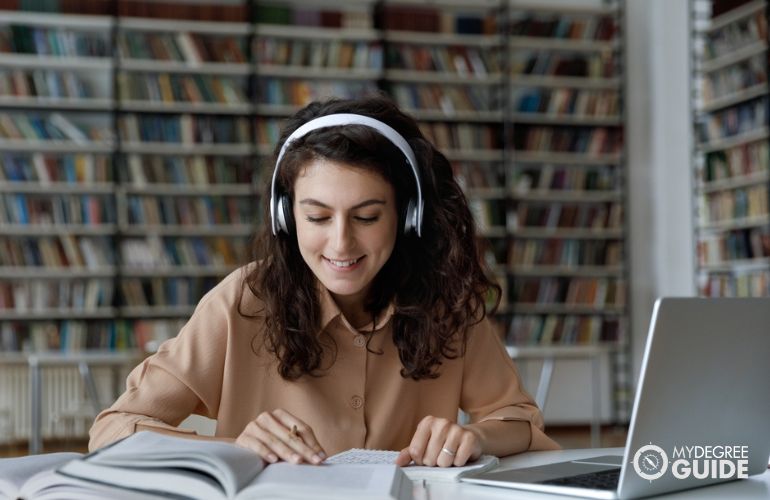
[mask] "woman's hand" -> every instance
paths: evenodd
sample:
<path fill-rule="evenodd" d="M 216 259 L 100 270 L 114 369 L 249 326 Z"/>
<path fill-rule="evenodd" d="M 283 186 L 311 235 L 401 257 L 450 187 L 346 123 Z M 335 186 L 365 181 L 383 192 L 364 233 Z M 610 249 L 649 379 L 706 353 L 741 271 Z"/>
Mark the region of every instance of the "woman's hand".
<path fill-rule="evenodd" d="M 406 466 L 412 461 L 419 465 L 446 467 L 455 466 L 461 466 L 480 457 L 482 450 L 480 437 L 476 432 L 447 419 L 430 416 L 426 416 L 418 425 L 409 447 L 402 449 L 395 463 L 400 466 Z"/>
<path fill-rule="evenodd" d="M 301 420 L 285 410 L 278 409 L 262 413 L 247 425 L 235 441 L 235 444 L 254 451 L 267 461 L 273 463 L 282 460 L 297 464 L 301 463 L 320 464 L 326 458 L 326 454 L 318 442 L 311 428 Z"/>

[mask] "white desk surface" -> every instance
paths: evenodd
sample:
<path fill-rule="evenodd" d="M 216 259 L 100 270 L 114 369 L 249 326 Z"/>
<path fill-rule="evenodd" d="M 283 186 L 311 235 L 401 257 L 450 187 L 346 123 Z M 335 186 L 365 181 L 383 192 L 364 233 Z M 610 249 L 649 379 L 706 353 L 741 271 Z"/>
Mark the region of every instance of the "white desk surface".
<path fill-rule="evenodd" d="M 571 497 L 464 483 L 429 483 L 424 487 L 416 482 L 414 490 L 414 500 L 496 500 L 529 499 L 536 500 L 559 499 L 563 500 L 576 497 Z M 764 474 L 741 480 L 654 497 L 654 498 L 679 499 L 770 499 L 770 470 L 766 470 Z M 621 455 L 624 448 L 601 448 L 599 449 L 581 449 L 556 451 L 531 452 L 500 459 L 500 470 L 527 467 L 594 456 L 613 454 Z"/>
<path fill-rule="evenodd" d="M 429 483 L 425 485 L 416 481 L 414 485 L 414 500 L 502 500 L 525 499 L 539 500 L 558 499 L 563 500 L 575 497 L 570 497 L 464 483 Z M 746 479 L 660 496 L 653 498 L 680 499 L 712 499 L 716 500 L 735 499 L 770 499 L 770 469 L 763 474 Z M 558 451 L 531 452 L 501 459 L 500 469 L 520 468 L 599 455 L 622 454 L 622 448 L 603 448 L 601 449 L 582 449 Z M 40 455 L 42 461 L 45 455 Z"/>

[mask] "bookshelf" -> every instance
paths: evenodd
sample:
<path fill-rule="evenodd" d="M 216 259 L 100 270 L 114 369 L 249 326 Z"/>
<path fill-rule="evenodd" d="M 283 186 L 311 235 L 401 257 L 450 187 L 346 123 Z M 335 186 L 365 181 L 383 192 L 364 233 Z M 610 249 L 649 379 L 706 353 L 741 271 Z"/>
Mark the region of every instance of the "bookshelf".
<path fill-rule="evenodd" d="M 508 290 L 505 274 L 505 243 L 508 236 L 505 223 L 505 206 L 506 202 L 503 136 L 503 88 L 505 55 L 499 23 L 505 10 L 502 2 L 495 0 L 475 1 L 449 1 L 426 3 L 406 0 L 386 0 L 380 5 L 377 15 L 385 46 L 385 71 L 383 85 L 401 107 L 417 119 L 422 131 L 448 158 L 461 185 L 464 189 L 476 220 L 485 259 L 494 279 L 503 289 L 502 303 L 508 303 Z"/>
<path fill-rule="evenodd" d="M 243 8 L 239 19 L 227 21 L 171 20 L 122 15 L 117 19 L 116 48 L 117 128 L 120 141 L 117 155 L 119 184 L 117 189 L 120 269 L 119 292 L 121 317 L 148 320 L 153 327 L 163 321 L 189 317 L 201 296 L 241 263 L 255 224 L 255 192 L 252 185 L 256 151 L 252 141 L 254 108 L 249 83 L 252 72 L 250 45 L 254 34 Z"/>
<path fill-rule="evenodd" d="M 214 9 L 202 2 L 181 2 L 173 10 L 163 3 L 134 0 L 116 3 L 94 15 L 2 11 L 0 26 L 0 203 L 0 348 L 4 350 L 91 347 L 77 339 L 103 329 L 107 348 L 151 347 L 176 333 L 203 293 L 244 259 L 255 225 L 261 223 L 257 187 L 273 171 L 269 160 L 283 120 L 307 102 L 332 96 L 355 97 L 379 89 L 390 93 L 400 106 L 417 118 L 422 130 L 448 157 L 477 217 L 484 260 L 504 292 L 498 316 L 508 343 L 520 349 L 567 349 L 599 344 L 613 350 L 612 387 L 615 421 L 627 420 L 629 367 L 625 358 L 628 345 L 627 266 L 623 129 L 623 2 L 571 2 L 567 8 L 509 0 L 356 0 L 340 5 L 320 0 L 301 4 L 286 0 L 232 2 Z M 85 44 L 91 52 L 74 55 L 33 55 L 14 48 L 11 24 L 99 36 L 102 43 Z M 90 298 L 89 308 L 16 307 L 17 301 L 43 288 Z M 73 218 L 64 225 L 45 222 L 69 211 L 99 216 L 98 222 Z M 45 140 L 28 134 L 52 120 L 64 128 Z M 87 333 L 60 334 L 71 325 Z"/>
<path fill-rule="evenodd" d="M 309 102 L 330 97 L 354 98 L 376 91 L 383 74 L 383 43 L 373 23 L 374 0 L 356 0 L 339 4 L 321 1 L 312 1 L 303 5 L 289 1 L 274 0 L 270 2 L 257 2 L 252 17 L 255 35 L 252 48 L 257 87 L 254 97 L 257 152 L 265 167 L 260 175 L 269 176 L 273 172 L 269 160 L 279 136 L 281 121 Z"/>
<path fill-rule="evenodd" d="M 696 271 L 698 292 L 704 296 L 767 296 L 770 292 L 770 219 L 768 209 L 768 196 L 770 185 L 768 174 L 768 103 L 767 68 L 768 46 L 766 1 L 733 2 L 700 0 L 691 2 L 693 73 L 693 114 L 695 133 L 694 167 L 696 238 Z"/>
<path fill-rule="evenodd" d="M 255 37 L 253 49 L 258 83 L 257 98 L 257 114 L 270 125 L 311 101 L 331 96 L 346 98 L 357 97 L 376 90 L 376 82 L 382 75 L 382 44 L 377 33 L 373 28 L 371 10 L 375 2 L 358 0 L 342 6 L 315 1 L 301 7 L 297 3 L 276 1 L 257 5 L 254 14 Z"/>
<path fill-rule="evenodd" d="M 117 231 L 112 155 L 115 145 L 111 122 L 112 90 L 111 83 L 110 18 L 73 14 L 64 22 L 57 16 L 7 11 L 0 22 L 0 226 L 0 345 L 5 352 L 27 347 L 37 349 L 78 349 L 115 343 L 113 295 L 117 263 L 110 251 Z"/>
<path fill-rule="evenodd" d="M 622 44 L 623 8 L 622 2 L 602 2 L 565 5 L 510 3 L 504 28 L 508 71 L 506 83 L 507 101 L 505 124 L 507 214 L 506 222 L 509 235 L 505 260 L 509 290 L 507 341 L 513 346 L 540 348 L 544 357 L 561 346 L 599 345 L 611 348 L 610 372 L 613 421 L 628 421 L 630 408 L 630 345 L 628 336 L 627 263 L 625 208 L 625 185 Z"/>

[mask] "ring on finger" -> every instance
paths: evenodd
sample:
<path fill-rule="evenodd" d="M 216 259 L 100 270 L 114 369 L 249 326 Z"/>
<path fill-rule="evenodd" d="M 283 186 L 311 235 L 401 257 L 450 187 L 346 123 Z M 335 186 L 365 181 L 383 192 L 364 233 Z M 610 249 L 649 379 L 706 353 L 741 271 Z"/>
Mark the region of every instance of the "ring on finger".
<path fill-rule="evenodd" d="M 299 437 L 298 430 L 296 425 L 293 425 L 290 431 L 288 436 L 290 440 L 297 440 Z"/>
<path fill-rule="evenodd" d="M 448 454 L 450 456 L 454 457 L 456 454 L 456 452 L 449 449 L 445 447 L 442 447 L 441 452 Z"/>

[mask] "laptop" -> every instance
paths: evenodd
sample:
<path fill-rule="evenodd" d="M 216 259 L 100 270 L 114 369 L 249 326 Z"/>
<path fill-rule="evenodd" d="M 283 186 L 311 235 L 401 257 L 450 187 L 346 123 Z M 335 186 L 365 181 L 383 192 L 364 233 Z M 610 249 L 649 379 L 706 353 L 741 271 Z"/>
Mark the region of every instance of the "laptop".
<path fill-rule="evenodd" d="M 626 499 L 643 497 L 713 484 L 762 473 L 767 469 L 770 448 L 770 298 L 660 298 L 655 302 L 625 449 L 623 455 L 605 456 L 520 469 L 488 472 L 463 478 L 463 482 L 592 498 Z"/>

